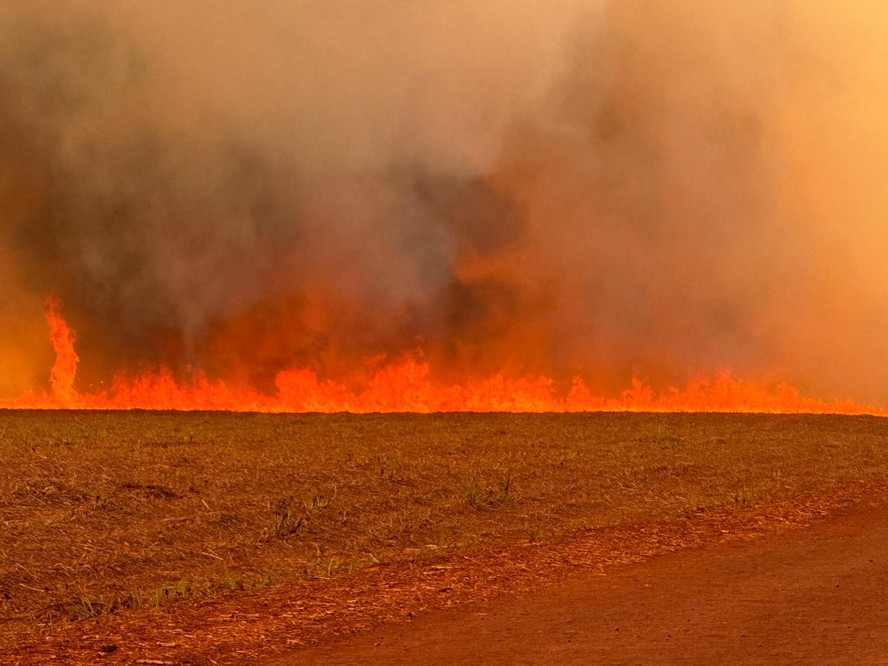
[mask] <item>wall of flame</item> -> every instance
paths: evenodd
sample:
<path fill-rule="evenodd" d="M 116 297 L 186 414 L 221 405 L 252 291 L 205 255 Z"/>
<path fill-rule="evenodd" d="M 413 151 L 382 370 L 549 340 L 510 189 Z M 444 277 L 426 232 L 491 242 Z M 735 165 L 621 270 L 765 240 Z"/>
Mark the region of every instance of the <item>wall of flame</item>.
<path fill-rule="evenodd" d="M 321 404 L 357 410 L 497 407 L 518 394 L 557 409 L 632 404 L 674 408 L 703 385 L 742 409 L 789 399 L 888 405 L 888 300 L 886 294 L 888 118 L 888 11 L 874 0 L 851 3 L 760 0 L 738 3 L 572 0 L 562 2 L 366 1 L 239 3 L 9 0 L 0 14 L 0 321 L 0 394 L 7 402 L 48 395 L 73 405 L 136 391 L 162 405 L 189 406 L 199 385 L 213 407 L 314 408 Z M 76 375 L 59 370 L 59 321 L 76 334 Z M 48 319 L 44 301 L 49 294 L 60 299 Z"/>

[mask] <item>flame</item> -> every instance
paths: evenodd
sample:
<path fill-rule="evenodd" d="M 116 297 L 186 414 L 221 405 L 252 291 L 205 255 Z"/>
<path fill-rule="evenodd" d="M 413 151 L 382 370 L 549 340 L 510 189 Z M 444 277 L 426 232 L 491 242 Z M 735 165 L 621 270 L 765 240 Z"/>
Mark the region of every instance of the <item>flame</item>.
<path fill-rule="evenodd" d="M 51 296 L 45 302 L 45 314 L 50 331 L 50 337 L 56 358 L 50 374 L 50 381 L 53 395 L 61 404 L 66 406 L 75 404 L 77 397 L 73 386 L 79 358 L 74 348 L 75 338 L 70 328 L 60 314 L 60 303 L 57 297 Z"/>
<path fill-rule="evenodd" d="M 432 413 L 437 412 L 565 412 L 606 411 L 861 414 L 888 415 L 888 410 L 861 406 L 849 401 L 827 401 L 805 396 L 787 383 L 766 386 L 741 380 L 727 372 L 690 381 L 684 386 L 658 391 L 641 379 L 633 379 L 631 385 L 614 398 L 596 395 L 581 377 L 574 377 L 568 392 L 559 394 L 552 379 L 546 377 L 510 378 L 499 372 L 484 380 L 461 384 L 436 382 L 431 364 L 422 361 L 418 353 L 404 356 L 373 371 L 359 389 L 342 382 L 320 379 L 317 373 L 307 368 L 289 368 L 276 373 L 273 392 L 233 386 L 197 371 L 184 381 L 176 379 L 169 369 L 143 372 L 134 376 L 117 375 L 108 390 L 80 393 L 74 386 L 79 358 L 74 348 L 75 336 L 61 315 L 59 300 L 53 296 L 46 301 L 45 313 L 56 359 L 50 374 L 50 393 L 30 392 L 18 398 L 0 401 L 1 408 L 50 409 L 66 408 L 116 410 L 210 410 L 272 412 Z"/>

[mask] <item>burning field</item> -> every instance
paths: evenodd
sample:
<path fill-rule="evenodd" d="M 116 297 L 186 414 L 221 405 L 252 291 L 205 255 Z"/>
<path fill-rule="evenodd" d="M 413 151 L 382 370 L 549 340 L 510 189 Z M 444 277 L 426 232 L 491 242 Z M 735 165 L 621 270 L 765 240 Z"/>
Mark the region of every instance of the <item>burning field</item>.
<path fill-rule="evenodd" d="M 369 0 L 144 3 L 134 0 L 5 0 L 0 7 L 0 594 L 0 648 L 25 662 L 65 654 L 74 660 L 236 660 L 413 612 L 533 585 L 563 572 L 566 551 L 593 568 L 717 538 L 738 538 L 796 523 L 884 491 L 888 462 L 888 297 L 888 123 L 888 12 L 880 2 L 646 0 L 421 1 Z M 260 617 L 261 633 L 232 619 Z"/>
<path fill-rule="evenodd" d="M 656 412 L 683 411 L 708 412 L 886 414 L 884 409 L 860 406 L 849 400 L 824 401 L 803 396 L 785 382 L 771 388 L 742 382 L 725 373 L 712 379 L 692 380 L 681 390 L 672 387 L 658 395 L 650 386 L 637 379 L 615 399 L 594 395 L 582 378 L 574 377 L 567 393 L 559 396 L 550 378 L 508 379 L 501 374 L 469 384 L 443 386 L 429 379 L 430 365 L 409 357 L 390 363 L 373 372 L 358 391 L 333 380 L 320 381 L 316 373 L 305 369 L 281 370 L 275 377 L 275 392 L 265 393 L 251 388 L 232 389 L 222 380 L 210 381 L 202 372 L 181 383 L 167 370 L 144 373 L 135 378 L 117 377 L 110 390 L 83 394 L 74 388 L 78 360 L 71 331 L 59 313 L 57 299 L 49 299 L 46 305 L 46 315 L 56 359 L 50 373 L 51 392 L 28 392 L 20 398 L 0 402 L 0 408 L 85 409 L 216 410 L 248 412 L 324 412 L 328 413 L 535 412 L 643 411 Z"/>
<path fill-rule="evenodd" d="M 888 405 L 885 189 L 888 85 L 878 63 L 885 59 L 884 8 L 875 0 L 815 9 L 800 0 L 734 3 L 579 0 L 507 2 L 267 2 L 259 11 L 228 0 L 207 7 L 191 0 L 164 7 L 112 0 L 9 0 L 0 10 L 0 344 L 0 403 L 8 407 L 359 412 L 658 410 L 788 412 L 873 412 Z"/>

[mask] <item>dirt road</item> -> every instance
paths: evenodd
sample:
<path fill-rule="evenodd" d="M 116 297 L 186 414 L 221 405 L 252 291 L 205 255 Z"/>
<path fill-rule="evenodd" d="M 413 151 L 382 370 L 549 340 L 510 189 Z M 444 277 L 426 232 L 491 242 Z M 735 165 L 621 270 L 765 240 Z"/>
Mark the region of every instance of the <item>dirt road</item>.
<path fill-rule="evenodd" d="M 412 621 L 306 650 L 269 662 L 276 666 L 332 664 L 684 664 L 749 663 L 888 664 L 888 511 L 869 509 L 834 518 L 806 529 L 773 536 L 749 543 L 720 545 L 670 554 L 523 598 L 488 606 L 429 614 Z"/>

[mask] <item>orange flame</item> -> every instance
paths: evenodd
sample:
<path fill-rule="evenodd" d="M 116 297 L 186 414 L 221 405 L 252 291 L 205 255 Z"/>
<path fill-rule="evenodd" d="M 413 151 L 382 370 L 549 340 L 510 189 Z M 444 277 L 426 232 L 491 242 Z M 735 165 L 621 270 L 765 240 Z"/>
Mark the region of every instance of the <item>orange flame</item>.
<path fill-rule="evenodd" d="M 616 398 L 596 396 L 581 377 L 575 377 L 567 395 L 558 395 L 551 379 L 544 377 L 512 379 L 500 374 L 470 384 L 441 384 L 433 381 L 430 365 L 411 355 L 383 366 L 369 377 L 363 389 L 357 390 L 338 382 L 320 379 L 315 372 L 304 368 L 290 368 L 276 374 L 274 393 L 266 393 L 250 388 L 235 388 L 197 372 L 187 381 L 177 381 L 169 370 L 145 372 L 136 376 L 117 376 L 109 390 L 82 394 L 73 387 L 79 357 L 74 348 L 74 335 L 60 314 L 58 298 L 46 300 L 46 315 L 56 359 L 50 375 L 51 394 L 29 393 L 17 399 L 0 401 L 1 408 L 51 409 L 62 408 L 125 410 L 210 410 L 276 412 L 430 413 L 435 412 L 570 412 L 599 411 L 793 413 L 865 414 L 888 415 L 888 410 L 860 406 L 850 401 L 826 401 L 804 396 L 786 383 L 765 387 L 736 378 L 729 373 L 689 381 L 683 388 L 672 387 L 660 392 L 638 378 Z"/>
<path fill-rule="evenodd" d="M 74 337 L 69 327 L 60 314 L 60 303 L 57 297 L 48 297 L 45 304 L 45 313 L 50 331 L 50 337 L 56 358 L 50 374 L 50 382 L 53 394 L 61 406 L 75 406 L 77 394 L 74 389 L 74 381 L 79 358 L 74 348 Z"/>

